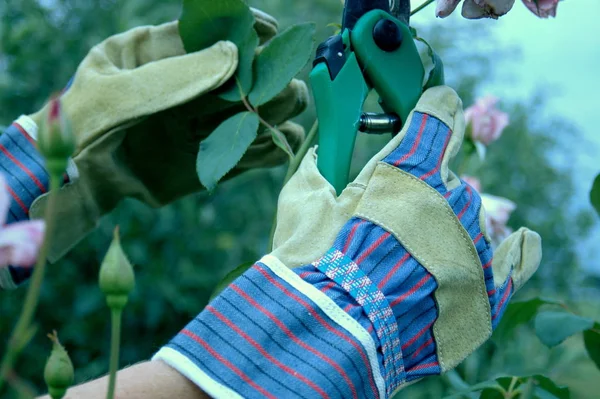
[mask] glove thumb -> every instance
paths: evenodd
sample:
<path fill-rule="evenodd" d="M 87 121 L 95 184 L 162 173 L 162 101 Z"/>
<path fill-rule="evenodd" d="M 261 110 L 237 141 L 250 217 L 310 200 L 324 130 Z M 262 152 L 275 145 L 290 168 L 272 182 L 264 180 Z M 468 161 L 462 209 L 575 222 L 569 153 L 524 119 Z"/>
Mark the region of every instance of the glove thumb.
<path fill-rule="evenodd" d="M 541 238 L 537 233 L 525 228 L 520 228 L 501 243 L 495 251 L 492 264 L 494 279 L 494 284 L 497 288 L 505 282 L 512 270 L 512 278 L 515 292 L 525 283 L 529 280 L 540 264 L 542 255 Z"/>

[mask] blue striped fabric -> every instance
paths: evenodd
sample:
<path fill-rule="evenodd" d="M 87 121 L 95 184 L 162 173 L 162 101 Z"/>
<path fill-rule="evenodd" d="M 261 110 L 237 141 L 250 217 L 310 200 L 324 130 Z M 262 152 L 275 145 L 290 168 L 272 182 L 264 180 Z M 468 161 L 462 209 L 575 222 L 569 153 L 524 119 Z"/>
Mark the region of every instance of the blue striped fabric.
<path fill-rule="evenodd" d="M 422 378 L 428 375 L 440 374 L 441 370 L 437 359 L 432 327 L 437 315 L 433 293 L 437 287 L 435 280 L 404 248 L 389 232 L 371 222 L 354 217 L 343 228 L 334 245 L 334 249 L 344 254 L 366 274 L 377 290 L 381 292 L 393 314 L 394 332 L 395 336 L 388 336 L 388 340 L 398 339 L 400 343 L 401 365 L 397 366 L 380 356 L 384 371 L 388 395 L 405 382 Z M 326 275 L 321 261 L 293 270 L 302 278 L 316 287 L 332 299 L 362 325 L 371 335 L 381 349 L 385 343 L 379 338 L 382 334 L 377 332 L 376 323 L 372 322 L 364 308 L 360 306 L 351 293 Z"/>
<path fill-rule="evenodd" d="M 47 192 L 49 183 L 49 177 L 44 167 L 44 161 L 36 148 L 34 141 L 24 128 L 15 122 L 0 136 L 0 171 L 5 177 L 7 181 L 7 187 L 11 200 L 7 220 L 7 224 L 29 219 L 29 208 L 36 198 Z M 18 285 L 24 282 L 31 276 L 32 268 L 8 266 L 14 283 Z"/>
<path fill-rule="evenodd" d="M 443 155 L 452 133 L 449 127 L 437 119 L 429 115 L 415 112 L 411 124 L 403 141 L 384 161 L 416 176 L 434 188 L 447 199 L 454 212 L 473 241 L 483 267 L 486 287 L 492 311 L 492 328 L 496 327 L 508 303 L 508 298 L 512 295 L 513 289 L 512 279 L 510 273 L 505 282 L 498 288 L 494 286 L 492 266 L 493 251 L 490 244 L 484 237 L 479 224 L 479 215 L 482 204 L 480 197 L 472 187 L 462 180 L 460 185 L 452 190 L 448 190 L 443 183 L 440 171 Z"/>
<path fill-rule="evenodd" d="M 281 398 L 290 397 L 313 398 L 366 398 L 379 397 L 372 370 L 364 348 L 358 340 L 331 320 L 311 299 L 279 277 L 265 265 L 258 263 L 225 290 L 197 317 L 166 346 L 183 354 L 215 381 L 248 398 Z"/>

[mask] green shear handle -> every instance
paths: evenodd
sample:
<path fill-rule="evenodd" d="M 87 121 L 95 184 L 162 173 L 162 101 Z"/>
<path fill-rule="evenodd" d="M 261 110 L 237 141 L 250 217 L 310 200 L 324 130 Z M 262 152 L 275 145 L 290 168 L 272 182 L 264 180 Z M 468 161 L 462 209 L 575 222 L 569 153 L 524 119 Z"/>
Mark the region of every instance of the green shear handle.
<path fill-rule="evenodd" d="M 341 34 L 331 37 L 319 46 L 310 76 L 319 120 L 319 134 L 318 167 L 321 173 L 333 186 L 338 194 L 344 189 L 348 182 L 348 177 L 357 131 L 365 131 L 374 126 L 379 131 L 386 128 L 396 134 L 421 96 L 423 88 L 424 68 L 408 25 L 410 10 L 410 0 L 346 0 Z M 380 103 L 386 114 L 378 117 L 368 116 L 362 112 L 364 102 L 372 88 L 380 95 Z"/>

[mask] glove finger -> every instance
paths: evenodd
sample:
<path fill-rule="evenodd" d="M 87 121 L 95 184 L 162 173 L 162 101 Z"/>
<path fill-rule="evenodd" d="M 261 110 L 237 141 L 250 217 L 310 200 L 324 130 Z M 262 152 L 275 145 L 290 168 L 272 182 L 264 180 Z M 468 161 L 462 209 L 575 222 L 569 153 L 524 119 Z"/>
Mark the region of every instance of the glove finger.
<path fill-rule="evenodd" d="M 254 28 L 259 36 L 259 44 L 261 45 L 271 39 L 277 34 L 278 30 L 278 24 L 275 18 L 268 14 L 260 10 L 250 7 L 251 10 L 254 16 L 255 20 Z"/>
<path fill-rule="evenodd" d="M 500 287 L 504 285 L 510 277 L 512 278 L 513 292 L 515 292 L 525 284 L 537 269 L 541 261 L 542 252 L 541 237 L 537 233 L 525 228 L 521 228 L 503 241 L 495 251 L 492 263 L 492 268 L 494 276 L 494 283 L 495 287 Z"/>
<path fill-rule="evenodd" d="M 448 168 L 449 163 L 459 150 L 464 134 L 464 119 L 462 107 L 462 102 L 454 90 L 446 86 L 439 86 L 428 89 L 424 92 L 400 133 L 393 138 L 379 153 L 375 155 L 354 181 L 360 184 L 366 184 L 379 161 L 385 162 L 413 175 L 439 191 L 444 187 L 449 191 L 461 185 L 460 181 Z"/>
<path fill-rule="evenodd" d="M 293 79 L 287 87 L 274 98 L 262 106 L 257 109 L 262 118 L 272 125 L 277 125 L 300 114 L 306 109 L 308 102 L 308 88 L 303 80 Z"/>
<path fill-rule="evenodd" d="M 236 167 L 240 169 L 248 169 L 264 167 L 272 167 L 282 164 L 288 160 L 288 155 L 274 143 L 269 129 L 263 127 L 260 130 L 257 137 L 248 149 Z M 300 147 L 305 137 L 304 130 L 301 125 L 291 122 L 286 122 L 277 127 L 283 133 L 291 147 L 295 151 Z"/>
<path fill-rule="evenodd" d="M 88 73 L 85 78 L 76 79 L 71 90 L 67 91 L 63 97 L 65 108 L 69 110 L 73 129 L 78 136 L 78 148 L 83 148 L 96 137 L 96 132 L 103 132 L 128 121 L 174 107 L 220 86 L 232 76 L 237 67 L 237 48 L 232 42 L 219 42 L 209 48 L 195 53 L 169 58 L 151 63 L 136 69 L 135 73 L 120 73 L 107 76 L 96 72 L 97 68 L 87 64 L 106 61 L 102 59 L 86 59 L 78 71 L 78 75 Z M 95 103 L 100 111 L 90 115 L 86 112 L 89 105 Z M 78 82 L 83 82 L 90 87 L 95 87 L 96 91 L 90 92 L 82 88 L 77 88 Z M 97 99 L 111 99 L 98 105 Z"/>

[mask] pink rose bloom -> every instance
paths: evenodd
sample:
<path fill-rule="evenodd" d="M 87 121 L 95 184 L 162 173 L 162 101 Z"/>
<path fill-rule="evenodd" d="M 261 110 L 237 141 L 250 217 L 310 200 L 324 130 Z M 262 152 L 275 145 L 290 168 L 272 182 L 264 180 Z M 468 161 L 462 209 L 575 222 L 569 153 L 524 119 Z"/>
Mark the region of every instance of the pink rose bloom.
<path fill-rule="evenodd" d="M 494 243 L 497 245 L 512 233 L 512 230 L 508 227 L 506 225 L 511 214 L 516 208 L 516 204 L 508 199 L 487 194 L 481 194 L 482 201 L 486 215 L 486 229 L 488 234 Z"/>
<path fill-rule="evenodd" d="M 509 118 L 508 114 L 501 111 L 495 107 L 498 99 L 492 96 L 487 96 L 477 100 L 475 104 L 465 110 L 465 118 L 467 123 L 471 128 L 471 137 L 474 141 L 478 141 L 486 145 L 498 139 L 501 135 L 503 131 L 509 123 Z"/>
<path fill-rule="evenodd" d="M 497 245 L 512 233 L 512 230 L 506 226 L 511 214 L 516 208 L 516 204 L 508 199 L 487 194 L 480 194 L 485 212 L 486 218 L 486 230 L 494 245 Z M 481 193 L 481 184 L 479 179 L 471 176 L 461 176 L 461 179 L 467 183 L 478 192 Z"/>
<path fill-rule="evenodd" d="M 555 17 L 558 4 L 559 0 L 538 0 L 538 5 L 532 0 L 523 0 L 524 5 L 531 11 L 536 15 L 541 18 Z"/>
<path fill-rule="evenodd" d="M 43 221 L 38 220 L 17 222 L 9 225 L 5 225 L 6 219 L 10 204 L 10 197 L 6 185 L 5 177 L 0 173 L 0 268 L 10 265 L 15 266 L 29 267 L 35 264 L 38 253 L 43 241 L 45 225 Z"/>
<path fill-rule="evenodd" d="M 462 16 L 469 19 L 491 18 L 495 19 L 507 13 L 511 9 L 514 4 L 515 0 L 465 0 L 462 9 Z M 437 0 L 436 9 L 436 16 L 442 18 L 446 17 L 454 11 L 460 1 L 461 0 Z"/>

